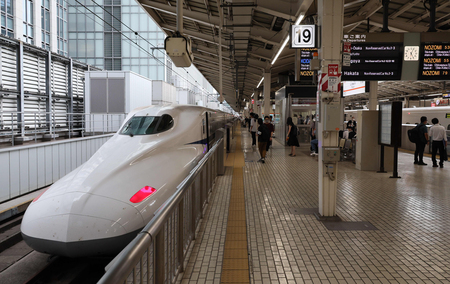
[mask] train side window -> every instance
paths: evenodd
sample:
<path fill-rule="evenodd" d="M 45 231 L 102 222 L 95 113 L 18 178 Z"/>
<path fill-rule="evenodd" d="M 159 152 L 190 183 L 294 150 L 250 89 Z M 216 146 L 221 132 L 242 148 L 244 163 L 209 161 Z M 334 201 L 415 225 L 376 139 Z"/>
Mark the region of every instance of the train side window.
<path fill-rule="evenodd" d="M 172 117 L 169 115 L 165 114 L 161 116 L 160 122 L 157 128 L 156 133 L 158 133 L 166 131 L 173 127 L 174 122 Z"/>
<path fill-rule="evenodd" d="M 203 134 L 205 134 L 205 121 L 203 118 L 202 122 L 202 126 Z"/>

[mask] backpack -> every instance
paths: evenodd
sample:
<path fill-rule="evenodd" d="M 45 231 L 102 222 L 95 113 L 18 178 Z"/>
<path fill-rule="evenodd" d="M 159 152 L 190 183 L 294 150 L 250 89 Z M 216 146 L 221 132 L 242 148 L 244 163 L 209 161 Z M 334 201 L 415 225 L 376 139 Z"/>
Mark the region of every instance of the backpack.
<path fill-rule="evenodd" d="M 407 132 L 409 140 L 413 143 L 417 143 L 420 142 L 421 139 L 420 138 L 419 125 L 417 125 L 417 126 L 413 128 L 408 130 Z"/>

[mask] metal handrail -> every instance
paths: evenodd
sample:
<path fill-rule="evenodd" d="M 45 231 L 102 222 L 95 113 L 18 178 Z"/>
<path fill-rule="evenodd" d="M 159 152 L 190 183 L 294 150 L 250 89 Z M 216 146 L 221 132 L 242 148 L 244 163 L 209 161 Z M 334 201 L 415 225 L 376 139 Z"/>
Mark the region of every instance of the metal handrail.
<path fill-rule="evenodd" d="M 184 248 L 190 245 L 195 238 L 195 234 L 196 228 L 200 223 L 195 226 L 195 221 L 199 214 L 203 214 L 204 205 L 208 198 L 208 193 L 212 188 L 212 184 L 217 172 L 215 162 L 218 161 L 217 156 L 223 148 L 223 138 L 220 138 L 208 152 L 191 171 L 189 175 L 178 185 L 176 191 L 159 209 L 152 220 L 149 222 L 133 241 L 128 244 L 113 260 L 107 267 L 105 275 L 97 282 L 101 284 L 122 283 L 143 283 L 143 278 L 146 277 L 145 283 L 172 283 L 178 274 L 184 270 L 184 261 L 188 250 Z M 166 272 L 165 262 L 169 263 L 168 257 L 165 250 L 165 228 L 171 218 L 177 219 L 177 224 L 172 227 L 179 230 L 174 235 L 175 240 L 170 241 L 177 244 L 172 254 L 176 254 L 177 259 L 174 263 L 174 267 L 169 267 L 168 270 L 173 272 L 172 275 Z M 190 236 L 185 236 L 183 227 L 187 222 L 190 229 Z M 206 170 L 206 186 L 202 178 L 200 182 L 200 191 L 196 187 L 198 179 L 203 177 Z M 191 214 L 191 220 L 186 219 L 184 215 L 185 209 Z M 190 204 L 185 205 L 185 200 L 190 198 L 192 197 L 190 208 L 184 208 Z M 194 200 L 194 194 L 195 192 L 200 200 Z M 190 239 L 187 245 L 184 239 Z M 195 207 L 200 207 L 199 210 L 195 211 Z M 167 251 L 169 251 L 169 244 L 167 244 Z M 199 201 L 199 206 L 194 206 Z M 153 254 L 149 253 L 152 249 Z"/>
<path fill-rule="evenodd" d="M 16 137 L 26 137 L 33 138 L 36 142 L 38 138 L 37 135 L 44 135 L 49 134 L 53 140 L 57 138 L 55 134 L 63 132 L 67 132 L 70 139 L 73 135 L 73 131 L 79 131 L 84 138 L 85 133 L 104 133 L 116 132 L 126 117 L 127 113 L 113 114 L 106 115 L 106 122 L 104 114 L 80 113 L 66 113 L 44 112 L 27 112 L 12 111 L 2 113 L 0 120 L 0 138 L 7 138 L 13 147 Z M 63 122 L 56 120 L 64 118 Z M 64 126 L 58 126 L 60 122 Z"/>

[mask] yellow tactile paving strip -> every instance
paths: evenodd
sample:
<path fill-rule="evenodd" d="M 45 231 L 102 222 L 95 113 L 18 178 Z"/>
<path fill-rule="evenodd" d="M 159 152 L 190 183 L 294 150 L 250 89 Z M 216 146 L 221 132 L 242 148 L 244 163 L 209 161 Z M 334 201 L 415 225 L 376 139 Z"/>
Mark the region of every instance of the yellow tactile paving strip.
<path fill-rule="evenodd" d="M 225 165 L 229 167 L 233 167 L 233 173 L 227 227 L 223 264 L 222 268 L 221 283 L 250 283 L 249 271 L 247 235 L 245 205 L 244 185 L 243 174 L 243 168 L 245 164 L 244 155 L 241 148 L 240 130 L 236 136 L 236 148 L 235 152 L 228 155 Z"/>

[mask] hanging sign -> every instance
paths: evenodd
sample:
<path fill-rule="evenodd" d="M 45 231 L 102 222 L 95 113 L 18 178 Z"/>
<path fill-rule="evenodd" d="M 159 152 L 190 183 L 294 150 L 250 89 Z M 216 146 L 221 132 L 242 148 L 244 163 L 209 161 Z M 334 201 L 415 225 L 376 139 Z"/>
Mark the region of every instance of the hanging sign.
<path fill-rule="evenodd" d="M 293 48 L 312 48 L 317 47 L 316 44 L 316 26 L 314 25 L 292 25 L 291 27 L 290 38 L 290 47 Z"/>

